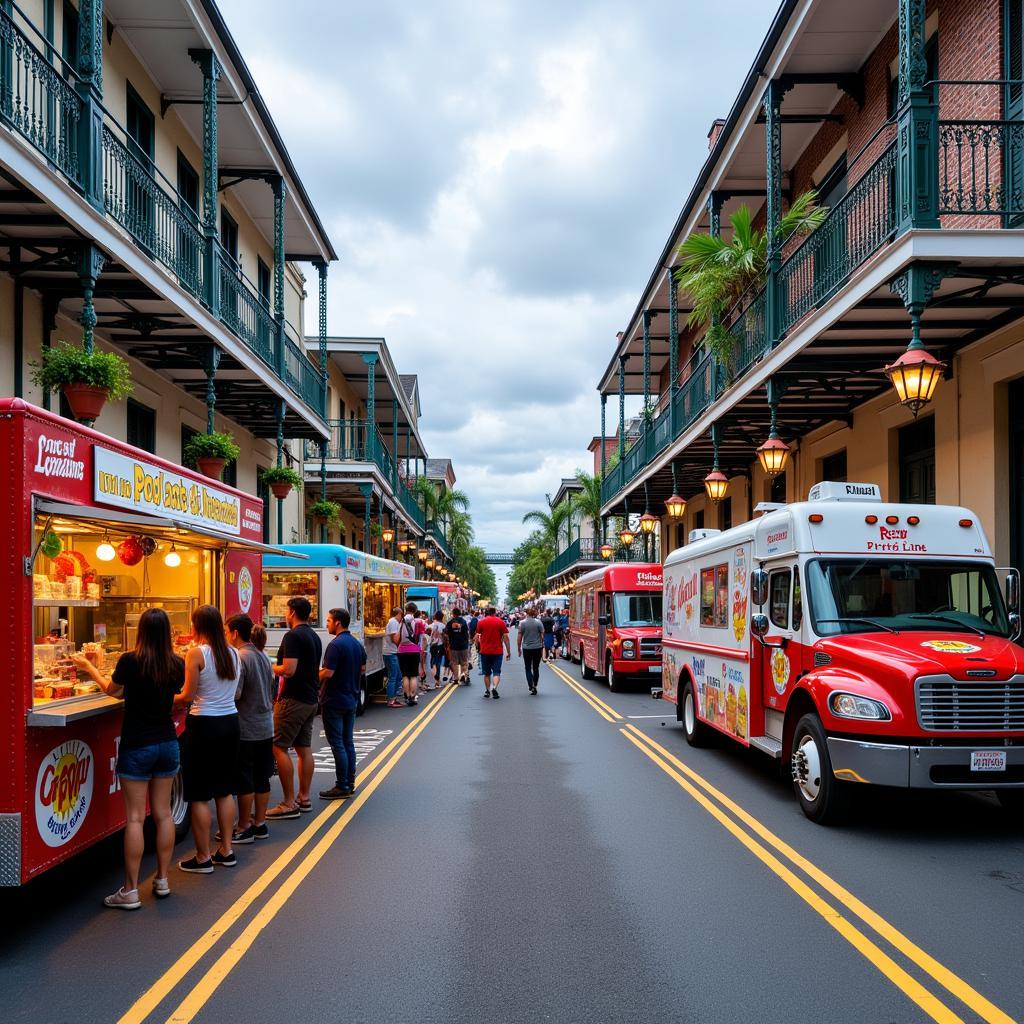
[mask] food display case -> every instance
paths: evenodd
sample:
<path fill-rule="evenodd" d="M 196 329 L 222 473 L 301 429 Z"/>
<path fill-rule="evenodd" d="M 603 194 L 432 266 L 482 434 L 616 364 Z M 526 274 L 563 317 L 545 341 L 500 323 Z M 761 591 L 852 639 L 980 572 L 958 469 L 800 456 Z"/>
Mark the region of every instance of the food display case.
<path fill-rule="evenodd" d="M 122 722 L 122 701 L 106 695 L 90 680 L 78 678 L 69 657 L 77 651 L 109 673 L 121 652 L 133 646 L 139 617 L 146 608 L 163 606 L 171 618 L 176 646 L 183 652 L 191 642 L 191 611 L 198 603 L 215 603 L 225 615 L 261 609 L 261 562 L 262 542 L 262 501 L 14 398 L 0 400 L 0 457 L 6 470 L 0 485 L 5 511 L 4 542 L 0 547 L 0 619 L 9 642 L 7 694 L 0 717 L 0 744 L 7 768 L 0 776 L 0 885 L 19 885 L 125 825 L 115 766 Z"/>

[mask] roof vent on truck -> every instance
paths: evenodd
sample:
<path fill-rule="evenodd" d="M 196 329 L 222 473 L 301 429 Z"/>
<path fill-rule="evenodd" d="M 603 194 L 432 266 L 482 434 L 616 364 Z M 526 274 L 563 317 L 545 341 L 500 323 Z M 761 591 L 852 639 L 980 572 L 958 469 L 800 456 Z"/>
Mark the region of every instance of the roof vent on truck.
<path fill-rule="evenodd" d="M 698 528 L 690 531 L 687 542 L 691 543 L 719 535 L 723 531 L 713 528 Z"/>
<path fill-rule="evenodd" d="M 812 486 L 808 495 L 808 501 L 835 502 L 844 502 L 859 501 L 878 502 L 882 501 L 880 488 L 877 484 L 849 482 L 823 481 Z"/>

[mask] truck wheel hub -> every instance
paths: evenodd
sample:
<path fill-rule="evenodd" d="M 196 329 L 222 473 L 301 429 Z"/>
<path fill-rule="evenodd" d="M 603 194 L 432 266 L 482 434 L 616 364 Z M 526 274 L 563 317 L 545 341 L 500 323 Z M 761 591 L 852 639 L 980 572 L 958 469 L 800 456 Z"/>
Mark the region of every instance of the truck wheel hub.
<path fill-rule="evenodd" d="M 793 778 L 803 797 L 809 801 L 814 801 L 817 797 L 821 787 L 821 763 L 820 754 L 812 736 L 805 735 L 800 740 L 793 754 L 791 763 Z"/>

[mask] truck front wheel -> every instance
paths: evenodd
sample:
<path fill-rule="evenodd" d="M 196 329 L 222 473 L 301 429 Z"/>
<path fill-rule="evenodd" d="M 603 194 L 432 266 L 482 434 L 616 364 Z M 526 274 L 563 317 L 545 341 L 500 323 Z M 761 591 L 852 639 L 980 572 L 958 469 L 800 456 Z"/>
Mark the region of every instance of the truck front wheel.
<path fill-rule="evenodd" d="M 619 693 L 623 691 L 624 687 L 623 675 L 615 670 L 613 660 L 609 653 L 606 663 L 606 678 L 609 691 Z"/>
<path fill-rule="evenodd" d="M 688 679 L 683 688 L 682 696 L 679 705 L 679 716 L 684 728 L 684 734 L 688 744 L 697 748 L 707 746 L 712 738 L 712 730 L 697 717 L 695 696 L 692 684 Z"/>
<path fill-rule="evenodd" d="M 586 661 L 584 648 L 581 646 L 579 650 L 579 662 L 581 666 L 581 675 L 584 680 L 588 680 L 593 679 L 595 674 L 593 669 L 588 666 Z"/>
<path fill-rule="evenodd" d="M 181 768 L 173 779 L 171 790 L 171 815 L 175 829 L 175 843 L 181 842 L 190 831 L 190 822 L 189 805 L 184 796 L 183 778 Z"/>
<path fill-rule="evenodd" d="M 839 820 L 844 812 L 847 799 L 847 785 L 834 778 L 824 730 L 816 713 L 807 713 L 800 718 L 795 729 L 790 763 L 795 794 L 803 812 L 811 820 L 819 824 L 830 824 Z"/>

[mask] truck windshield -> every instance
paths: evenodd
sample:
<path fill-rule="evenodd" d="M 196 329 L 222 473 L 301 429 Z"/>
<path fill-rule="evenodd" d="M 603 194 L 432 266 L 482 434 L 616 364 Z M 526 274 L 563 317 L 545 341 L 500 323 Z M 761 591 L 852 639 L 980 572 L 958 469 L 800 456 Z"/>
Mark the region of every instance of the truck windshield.
<path fill-rule="evenodd" d="M 621 627 L 662 626 L 662 593 L 618 593 L 613 596 L 614 618 L 615 625 Z"/>
<path fill-rule="evenodd" d="M 806 578 L 815 632 L 822 636 L 850 633 L 886 631 L 959 631 L 1009 636 L 1008 620 L 993 567 L 953 562 L 871 559 L 814 560 L 807 565 Z"/>

